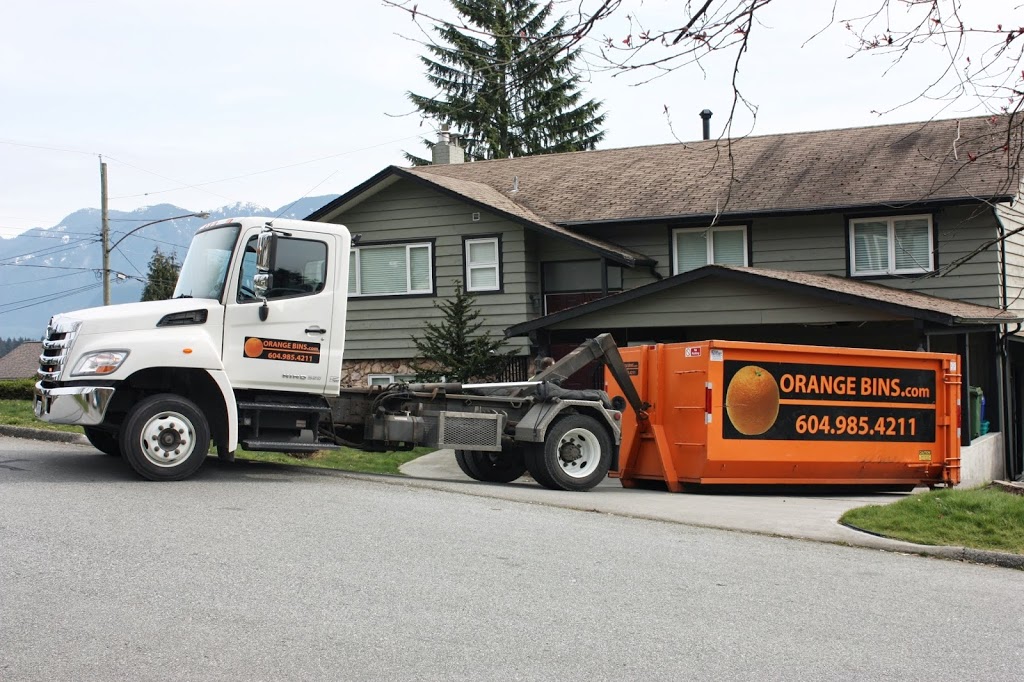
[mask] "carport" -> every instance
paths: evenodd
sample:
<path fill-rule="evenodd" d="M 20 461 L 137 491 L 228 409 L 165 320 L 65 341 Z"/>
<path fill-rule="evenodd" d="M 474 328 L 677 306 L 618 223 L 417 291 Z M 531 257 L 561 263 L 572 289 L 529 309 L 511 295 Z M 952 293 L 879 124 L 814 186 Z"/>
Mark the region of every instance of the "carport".
<path fill-rule="evenodd" d="M 748 267 L 710 265 L 507 328 L 506 336 L 529 336 L 534 354 L 559 357 L 582 341 L 604 331 L 612 333 L 619 346 L 717 339 L 907 350 L 924 350 L 958 353 L 963 360 L 963 445 L 969 445 L 978 425 L 971 422 L 969 388 L 978 386 L 986 397 L 985 420 L 992 432 L 1002 432 L 1007 472 L 1011 477 L 1021 472 L 1022 437 L 1010 415 L 1017 415 L 1024 401 L 1014 377 L 1024 377 L 1024 345 L 1014 343 L 1010 353 L 1006 325 L 1019 326 L 1021 316 L 996 308 L 899 289 L 900 279 L 887 286 L 842 277 Z M 599 386 L 601 376 L 596 370 L 572 378 L 585 386 Z"/>

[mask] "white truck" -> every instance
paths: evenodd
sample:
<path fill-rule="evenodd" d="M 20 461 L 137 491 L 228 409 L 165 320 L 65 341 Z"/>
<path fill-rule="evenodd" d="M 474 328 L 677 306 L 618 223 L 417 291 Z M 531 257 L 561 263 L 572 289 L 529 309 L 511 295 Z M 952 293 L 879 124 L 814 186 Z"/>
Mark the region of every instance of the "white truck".
<path fill-rule="evenodd" d="M 105 453 L 122 456 L 139 475 L 151 480 L 179 480 L 194 474 L 203 463 L 213 442 L 219 457 L 231 461 L 239 444 L 250 450 L 306 452 L 346 446 L 375 451 L 408 449 L 418 445 L 453 448 L 462 471 L 479 481 L 513 481 L 528 470 L 537 482 L 552 489 L 587 490 L 598 484 L 617 463 L 624 397 L 611 402 L 602 391 L 565 391 L 557 383 L 596 357 L 608 361 L 639 415 L 643 409 L 609 336 L 598 337 L 529 381 L 515 384 L 399 384 L 384 388 L 341 388 L 351 237 L 345 226 L 293 220 L 241 218 L 210 222 L 195 233 L 172 299 L 79 310 L 52 317 L 45 334 L 34 401 L 35 416 L 49 422 L 82 425 L 89 442 Z"/>

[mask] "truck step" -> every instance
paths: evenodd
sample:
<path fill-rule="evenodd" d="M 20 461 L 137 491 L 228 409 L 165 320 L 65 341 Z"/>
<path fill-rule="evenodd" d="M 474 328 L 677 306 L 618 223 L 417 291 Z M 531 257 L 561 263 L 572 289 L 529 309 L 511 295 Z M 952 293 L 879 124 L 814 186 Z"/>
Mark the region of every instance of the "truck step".
<path fill-rule="evenodd" d="M 242 440 L 241 445 L 248 450 L 259 451 L 298 452 L 314 452 L 320 450 L 331 450 L 340 449 L 341 446 L 331 443 L 309 443 L 285 441 L 247 440 Z"/>
<path fill-rule="evenodd" d="M 318 412 L 323 413 L 330 413 L 330 407 L 320 404 L 318 405 L 295 403 L 262 402 L 256 401 L 241 401 L 237 403 L 237 410 L 261 410 L 284 411 Z"/>

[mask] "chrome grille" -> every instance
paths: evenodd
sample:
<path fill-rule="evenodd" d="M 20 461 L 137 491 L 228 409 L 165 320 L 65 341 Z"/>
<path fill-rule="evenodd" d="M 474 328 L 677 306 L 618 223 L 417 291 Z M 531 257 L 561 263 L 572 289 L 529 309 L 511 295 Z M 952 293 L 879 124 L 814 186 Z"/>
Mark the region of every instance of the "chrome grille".
<path fill-rule="evenodd" d="M 40 366 L 37 374 L 38 378 L 45 382 L 54 382 L 58 381 L 76 335 L 80 323 L 64 320 L 56 321 L 52 317 L 42 341 L 43 352 L 39 357 Z"/>

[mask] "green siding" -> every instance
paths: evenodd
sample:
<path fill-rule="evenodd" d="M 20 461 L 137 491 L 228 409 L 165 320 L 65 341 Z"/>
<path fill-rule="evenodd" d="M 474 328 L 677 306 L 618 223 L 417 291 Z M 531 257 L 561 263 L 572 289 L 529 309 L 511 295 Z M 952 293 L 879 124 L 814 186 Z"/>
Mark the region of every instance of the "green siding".
<path fill-rule="evenodd" d="M 528 290 L 536 288 L 536 264 L 528 259 L 523 227 L 436 192 L 408 182 L 399 182 L 387 187 L 333 220 L 346 225 L 353 234 L 360 234 L 362 243 L 434 239 L 434 266 L 436 297 L 380 297 L 367 299 L 353 298 L 349 300 L 345 359 L 358 360 L 410 358 L 416 356 L 412 338 L 420 335 L 426 321 L 440 322 L 443 316 L 434 304 L 442 297 L 454 295 L 455 280 L 464 281 L 463 236 L 501 235 L 503 292 L 499 293 L 477 293 L 476 298 L 481 314 L 482 330 L 502 338 L 505 327 L 535 316 L 530 307 Z M 525 339 L 511 339 L 508 346 L 526 351 Z"/>
<path fill-rule="evenodd" d="M 623 303 L 555 325 L 551 329 L 591 329 L 648 327 L 689 327 L 713 325 L 808 324 L 819 324 L 843 321 L 873 321 L 902 319 L 884 313 L 822 300 L 818 297 L 773 291 L 761 286 L 741 282 L 699 280 L 684 286 L 669 289 L 658 294 Z"/>
<path fill-rule="evenodd" d="M 522 226 L 416 183 L 398 180 L 336 218 L 366 242 L 435 239 L 435 277 L 437 297 L 350 299 L 346 357 L 355 360 L 413 357 L 412 337 L 421 333 L 424 322 L 441 320 L 433 303 L 454 292 L 454 281 L 464 279 L 462 237 L 500 234 L 502 241 L 502 293 L 477 295 L 485 330 L 499 337 L 507 327 L 540 316 L 542 262 L 599 258 L 595 252 L 573 243 Z M 566 323 L 556 328 L 603 328 L 755 324 L 817 324 L 834 321 L 865 321 L 895 319 L 858 308 L 829 303 L 822 300 L 721 281 L 694 283 L 646 301 L 642 299 Z M 951 263 L 969 254 L 997 235 L 997 222 L 991 210 L 980 206 L 943 208 L 933 213 L 937 232 L 937 264 L 942 276 L 872 278 L 879 284 L 997 307 L 1001 304 L 998 248 L 983 249 L 966 263 L 947 271 Z M 847 215 L 835 213 L 815 216 L 757 218 L 749 222 L 750 266 L 847 277 Z M 655 267 L 624 268 L 623 283 L 627 291 L 671 274 L 670 223 L 639 226 L 606 225 L 580 229 L 585 234 L 640 252 L 658 261 Z M 1020 234 L 1007 239 L 1007 274 L 1013 308 L 1024 312 L 1024 235 Z M 509 344 L 526 352 L 526 339 L 512 339 Z M 1020 226 L 1024 221 L 1008 216 L 1007 230 Z"/>
<path fill-rule="evenodd" d="M 1005 240 L 1007 308 L 1020 314 L 1024 314 L 1024 234 L 1020 233 L 1012 234 L 1013 230 L 1024 229 L 1024 216 L 1021 215 L 1018 202 L 1018 208 L 1014 208 L 1007 204 L 999 205 L 998 212 L 1006 234 Z"/>

